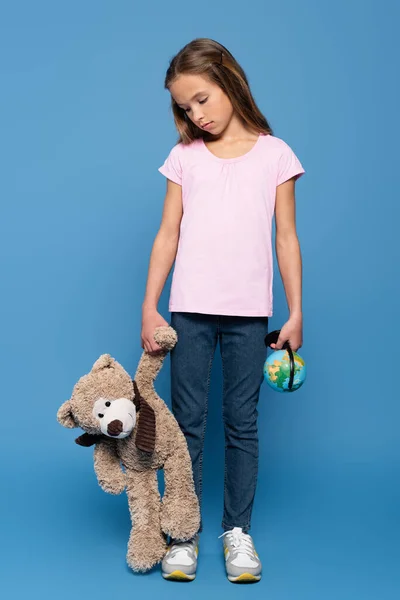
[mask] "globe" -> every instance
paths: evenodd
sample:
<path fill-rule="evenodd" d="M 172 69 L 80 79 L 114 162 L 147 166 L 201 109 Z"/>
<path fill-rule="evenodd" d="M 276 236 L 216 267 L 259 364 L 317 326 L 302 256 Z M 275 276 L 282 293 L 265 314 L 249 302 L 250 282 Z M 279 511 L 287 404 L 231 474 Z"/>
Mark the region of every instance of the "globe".
<path fill-rule="evenodd" d="M 271 388 L 279 392 L 293 392 L 300 388 L 304 382 L 306 377 L 306 366 L 304 360 L 295 352 L 293 352 L 294 366 L 294 376 L 292 388 L 289 390 L 290 366 L 290 358 L 287 350 L 278 350 L 273 352 L 272 352 L 265 362 L 263 372 L 264 370 L 264 378 Z"/>

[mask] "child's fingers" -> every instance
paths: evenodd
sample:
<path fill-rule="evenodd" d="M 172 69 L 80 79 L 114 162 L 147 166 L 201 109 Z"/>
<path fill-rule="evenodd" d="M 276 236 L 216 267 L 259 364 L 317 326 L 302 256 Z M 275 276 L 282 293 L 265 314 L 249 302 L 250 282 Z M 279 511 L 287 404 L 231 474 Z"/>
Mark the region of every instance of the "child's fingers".
<path fill-rule="evenodd" d="M 161 349 L 155 341 L 150 337 L 144 336 L 142 339 L 142 347 L 145 351 L 146 352 L 150 354 L 154 353 L 160 350 Z"/>
<path fill-rule="evenodd" d="M 148 351 L 152 354 L 155 354 L 161 351 L 162 349 L 157 343 L 154 339 L 153 339 L 149 341 L 149 346 L 150 350 Z"/>
<path fill-rule="evenodd" d="M 282 348 L 284 341 L 283 339 L 278 339 L 276 344 L 271 344 L 271 345 L 275 350 L 279 350 L 282 349 Z"/>
<path fill-rule="evenodd" d="M 144 342 L 145 350 L 147 353 L 151 354 L 152 352 L 152 343 L 151 338 L 145 338 Z"/>

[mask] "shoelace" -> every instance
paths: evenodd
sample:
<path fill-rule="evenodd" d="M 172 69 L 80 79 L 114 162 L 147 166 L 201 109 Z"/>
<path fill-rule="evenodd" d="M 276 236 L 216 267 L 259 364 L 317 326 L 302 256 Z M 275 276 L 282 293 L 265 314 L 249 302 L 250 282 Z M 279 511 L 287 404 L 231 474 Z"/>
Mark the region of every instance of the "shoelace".
<path fill-rule="evenodd" d="M 236 527 L 231 530 L 225 531 L 222 535 L 218 536 L 218 539 L 225 536 L 231 541 L 234 548 L 236 554 L 241 553 L 246 554 L 252 558 L 255 556 L 254 552 L 254 548 L 249 535 L 244 533 L 241 528 L 236 528 Z"/>
<path fill-rule="evenodd" d="M 182 542 L 174 542 L 172 547 L 170 550 L 170 556 L 171 558 L 175 557 L 178 553 L 185 551 L 189 551 L 194 550 L 195 545 L 194 540 L 188 540 L 190 541 Z"/>

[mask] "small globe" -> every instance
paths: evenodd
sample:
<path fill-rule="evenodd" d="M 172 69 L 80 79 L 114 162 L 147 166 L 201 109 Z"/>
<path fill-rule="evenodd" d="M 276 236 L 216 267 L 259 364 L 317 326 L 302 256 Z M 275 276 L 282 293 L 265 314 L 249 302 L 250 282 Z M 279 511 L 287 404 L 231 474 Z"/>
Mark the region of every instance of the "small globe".
<path fill-rule="evenodd" d="M 264 370 L 264 378 L 270 387 L 279 392 L 293 392 L 300 388 L 306 379 L 306 366 L 304 360 L 295 352 L 293 352 L 294 364 L 294 376 L 292 388 L 289 390 L 290 366 L 290 357 L 287 350 L 279 350 L 272 352 L 265 362 L 263 372 Z"/>

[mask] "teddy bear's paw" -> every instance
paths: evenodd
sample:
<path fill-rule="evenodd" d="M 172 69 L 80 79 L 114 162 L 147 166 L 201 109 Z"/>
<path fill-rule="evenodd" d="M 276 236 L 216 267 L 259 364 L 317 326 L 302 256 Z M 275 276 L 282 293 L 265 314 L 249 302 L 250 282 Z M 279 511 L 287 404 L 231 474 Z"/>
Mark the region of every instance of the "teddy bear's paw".
<path fill-rule="evenodd" d="M 200 514 L 197 502 L 193 502 L 193 506 L 183 509 L 182 504 L 166 501 L 168 502 L 162 502 L 161 509 L 161 528 L 164 533 L 175 539 L 190 539 L 198 531 L 200 524 Z"/>
<path fill-rule="evenodd" d="M 160 531 L 152 531 L 147 528 L 141 531 L 136 528 L 132 530 L 128 544 L 127 559 L 128 564 L 134 571 L 143 572 L 147 571 L 157 564 L 161 562 L 167 550 L 167 543 L 166 536 Z"/>
<path fill-rule="evenodd" d="M 110 479 L 102 478 L 98 480 L 99 484 L 104 491 L 108 493 L 116 495 L 121 494 L 125 490 L 126 486 L 126 481 L 125 477 L 121 475 L 121 477 L 115 478 Z"/>
<path fill-rule="evenodd" d="M 154 338 L 158 345 L 162 348 L 167 351 L 173 349 L 177 342 L 177 334 L 173 328 L 169 326 L 160 326 L 155 329 L 154 334 Z"/>

